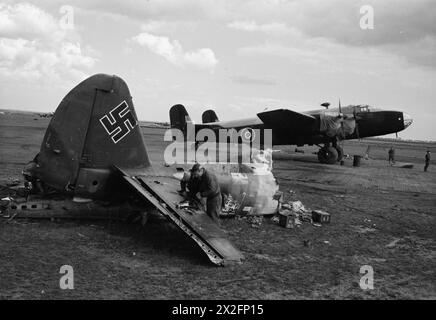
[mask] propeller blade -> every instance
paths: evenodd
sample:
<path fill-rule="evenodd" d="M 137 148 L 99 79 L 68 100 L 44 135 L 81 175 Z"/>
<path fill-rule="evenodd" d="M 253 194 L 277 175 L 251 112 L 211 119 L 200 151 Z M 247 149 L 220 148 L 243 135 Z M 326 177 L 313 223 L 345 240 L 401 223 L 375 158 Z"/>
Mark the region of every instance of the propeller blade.
<path fill-rule="evenodd" d="M 353 115 L 355 122 L 355 130 L 358 140 L 360 140 L 360 136 L 358 126 L 358 119 L 359 119 L 361 118 L 357 116 L 356 110 L 356 106 L 354 106 L 353 109 Z"/>
<path fill-rule="evenodd" d="M 360 140 L 360 136 L 358 127 L 358 123 L 356 119 L 355 122 L 356 120 L 355 125 L 356 125 L 355 129 L 358 140 Z"/>
<path fill-rule="evenodd" d="M 341 133 L 340 135 L 342 139 L 345 139 L 344 128 L 344 115 L 342 114 L 341 103 L 339 98 L 339 113 L 338 118 L 340 118 L 341 124 Z"/>

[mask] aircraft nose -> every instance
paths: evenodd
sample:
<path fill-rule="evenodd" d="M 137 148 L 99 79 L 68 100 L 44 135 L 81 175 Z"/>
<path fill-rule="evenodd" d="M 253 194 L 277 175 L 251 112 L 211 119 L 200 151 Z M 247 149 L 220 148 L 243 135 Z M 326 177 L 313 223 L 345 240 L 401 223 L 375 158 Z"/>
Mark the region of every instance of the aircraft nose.
<path fill-rule="evenodd" d="M 406 114 L 408 113 L 403 113 L 404 128 L 406 128 L 412 124 L 413 120 L 410 115 Z"/>

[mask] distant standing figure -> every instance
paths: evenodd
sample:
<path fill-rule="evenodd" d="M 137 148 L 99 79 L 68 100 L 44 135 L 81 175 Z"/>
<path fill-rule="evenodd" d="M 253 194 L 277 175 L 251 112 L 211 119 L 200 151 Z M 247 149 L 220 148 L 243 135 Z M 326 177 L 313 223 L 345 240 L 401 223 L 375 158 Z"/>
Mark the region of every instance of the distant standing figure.
<path fill-rule="evenodd" d="M 365 160 L 369 160 L 370 149 L 371 147 L 369 144 L 365 153 L 365 157 L 364 155 Z"/>
<path fill-rule="evenodd" d="M 430 162 L 430 152 L 428 149 L 425 156 L 425 164 L 424 171 L 426 172 L 429 166 Z"/>
<path fill-rule="evenodd" d="M 395 150 L 392 145 L 388 152 L 389 158 L 389 164 L 391 165 L 395 163 Z"/>

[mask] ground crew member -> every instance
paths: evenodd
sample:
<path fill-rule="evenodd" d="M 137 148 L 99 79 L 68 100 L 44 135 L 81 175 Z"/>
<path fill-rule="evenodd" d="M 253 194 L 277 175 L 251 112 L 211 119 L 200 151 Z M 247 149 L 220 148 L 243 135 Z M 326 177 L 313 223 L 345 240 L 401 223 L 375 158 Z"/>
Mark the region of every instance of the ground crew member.
<path fill-rule="evenodd" d="M 33 193 L 45 193 L 45 190 L 41 181 L 36 175 L 36 171 L 38 167 L 38 158 L 39 154 L 37 154 L 32 161 L 28 162 L 25 166 L 25 167 L 22 171 L 24 178 L 27 183 L 25 183 L 26 188 L 31 189 L 29 190 Z"/>
<path fill-rule="evenodd" d="M 206 212 L 215 222 L 219 223 L 219 216 L 221 212 L 222 201 L 221 192 L 218 181 L 216 175 L 208 171 L 197 163 L 193 167 L 191 170 L 192 175 L 199 178 L 200 180 L 198 192 L 200 193 L 201 197 L 206 198 Z"/>
<path fill-rule="evenodd" d="M 392 145 L 388 152 L 389 158 L 389 164 L 391 165 L 395 163 L 395 150 Z"/>
<path fill-rule="evenodd" d="M 425 164 L 424 171 L 426 172 L 429 166 L 430 162 L 430 152 L 428 149 L 425 156 Z"/>
<path fill-rule="evenodd" d="M 180 182 L 181 190 L 178 192 L 181 194 L 185 197 L 191 198 L 195 198 L 195 197 L 198 192 L 200 180 L 199 178 L 195 176 L 190 172 L 189 173 L 185 172 L 181 181 Z"/>

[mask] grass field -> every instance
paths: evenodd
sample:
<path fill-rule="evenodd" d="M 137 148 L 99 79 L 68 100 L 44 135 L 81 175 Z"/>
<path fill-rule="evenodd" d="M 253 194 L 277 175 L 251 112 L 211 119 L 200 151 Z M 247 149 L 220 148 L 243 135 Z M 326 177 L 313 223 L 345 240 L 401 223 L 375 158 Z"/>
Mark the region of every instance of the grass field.
<path fill-rule="evenodd" d="M 436 299 L 436 167 L 430 166 L 430 172 L 423 173 L 423 158 L 427 147 L 436 152 L 436 144 L 395 142 L 397 161 L 414 163 L 414 168 L 406 169 L 387 166 L 387 151 L 392 143 L 373 139 L 344 142 L 345 152 L 351 155 L 364 153 L 370 144 L 370 160 L 363 161 L 361 167 L 352 167 L 352 159 L 345 160 L 344 166 L 319 164 L 314 154 L 316 147 L 304 147 L 305 153 L 293 153 L 295 147 L 278 147 L 279 152 L 275 153 L 274 173 L 287 200 L 301 200 L 307 208 L 327 210 L 332 216 L 331 224 L 318 227 L 305 223 L 299 228 L 285 229 L 265 218 L 260 228 L 253 228 L 246 220 L 226 219 L 222 221 L 222 226 L 235 246 L 243 252 L 245 259 L 241 265 L 233 265 L 222 268 L 211 265 L 200 249 L 165 220 L 155 216 L 143 228 L 135 224 L 87 221 L 46 221 L 24 220 L 0 221 L 0 299 L 19 299 L 218 299 Z M 20 178 L 22 167 L 37 153 L 49 120 L 30 114 L 7 114 L 0 114 L 0 184 L 4 184 L 8 178 Z M 143 127 L 143 132 L 152 163 L 157 166 L 163 164 L 163 129 Z M 74 266 L 75 290 L 60 290 L 59 285 L 59 267 L 66 264 Z M 374 270 L 374 290 L 362 290 L 359 285 L 362 265 L 371 265 Z"/>

